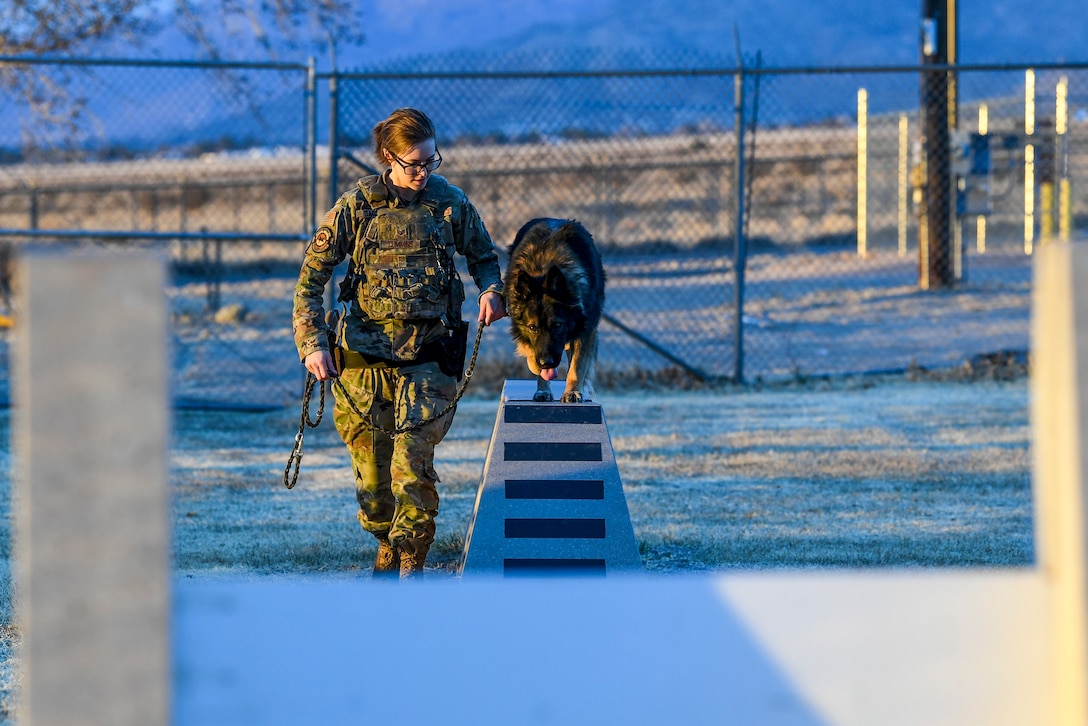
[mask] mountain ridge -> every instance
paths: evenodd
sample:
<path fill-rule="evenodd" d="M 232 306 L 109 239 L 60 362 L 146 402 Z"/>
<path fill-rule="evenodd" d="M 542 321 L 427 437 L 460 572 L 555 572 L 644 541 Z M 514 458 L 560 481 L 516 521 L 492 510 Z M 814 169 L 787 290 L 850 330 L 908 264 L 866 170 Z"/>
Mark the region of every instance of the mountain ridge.
<path fill-rule="evenodd" d="M 872 13 L 869 0 L 841 0 L 835 4 L 781 0 L 738 0 L 728 3 L 706 0 L 498 0 L 486 4 L 438 2 L 434 0 L 373 0 L 373 24 L 363 46 L 336 48 L 337 70 L 400 72 L 561 71 L 734 68 L 738 41 L 747 67 L 759 53 L 763 68 L 871 67 L 913 65 L 919 62 L 920 6 L 888 3 Z M 462 116 L 442 126 L 449 134 L 516 137 L 576 130 L 592 133 L 661 133 L 675 128 L 704 125 L 723 92 L 702 90 L 677 95 L 675 81 L 643 82 L 641 97 L 633 98 L 616 84 L 597 79 L 583 80 L 574 95 L 581 99 L 551 126 L 530 120 L 541 106 L 540 91 L 525 84 L 507 84 L 502 96 L 483 96 Z M 132 103 L 140 107 L 140 115 L 122 113 L 109 97 L 91 101 L 110 142 L 144 146 L 224 139 L 260 139 L 265 146 L 290 145 L 292 129 L 301 128 L 297 86 L 266 95 L 257 109 L 240 104 L 221 105 L 197 87 L 204 81 L 189 73 L 186 88 L 172 87 L 163 82 Z M 1063 20 L 1077 17 L 1075 0 L 960 0 L 961 64 L 1059 62 L 1087 53 L 1083 25 Z M 856 88 L 836 88 L 813 97 L 798 84 L 798 92 L 779 92 L 779 123 L 810 122 L 848 113 Z M 101 57 L 197 60 L 202 55 L 176 28 L 166 24 L 150 42 L 97 48 Z M 438 111 L 446 106 L 448 90 L 389 82 L 361 113 L 370 121 L 398 105 L 417 103 Z M 260 50 L 240 40 L 226 45 L 225 60 L 258 61 Z M 551 106 L 571 102 L 568 85 L 550 84 Z M 332 68 L 330 45 L 325 56 L 316 59 L 319 72 Z M 874 97 L 872 113 L 891 101 Z M 319 139 L 328 123 L 323 117 L 317 124 Z M 10 141 L 0 137 L 0 145 L 17 146 L 13 133 Z M 196 98 L 178 109 L 178 98 Z M 17 131 L 17 120 L 7 125 Z"/>
<path fill-rule="evenodd" d="M 735 66 L 737 39 L 746 62 L 759 52 L 766 67 L 885 65 L 908 65 L 920 62 L 921 7 L 894 3 L 882 4 L 876 13 L 870 0 L 840 0 L 835 4 L 778 0 L 738 0 L 728 3 L 704 0 L 611 0 L 581 17 L 538 22 L 495 40 L 406 58 L 386 57 L 356 64 L 403 69 L 412 64 L 463 66 L 477 53 L 492 56 L 550 53 L 550 57 L 587 58 L 605 52 L 641 51 L 647 57 L 713 61 L 721 65 Z M 1040 0 L 1030 3 L 1019 0 L 959 0 L 959 62 L 963 64 L 1065 62 L 1088 59 L 1088 33 L 1079 21 L 1081 0 Z"/>
<path fill-rule="evenodd" d="M 405 71 L 421 65 L 452 70 L 456 65 L 472 67 L 474 57 L 546 53 L 552 61 L 568 56 L 577 60 L 639 50 L 644 57 L 735 66 L 737 38 L 746 60 L 759 52 L 766 67 L 878 66 L 915 64 L 920 60 L 920 3 L 891 2 L 877 5 L 868 0 L 839 0 L 835 4 L 805 0 L 631 0 L 491 0 L 486 3 L 450 3 L 437 0 L 371 0 L 372 23 L 361 46 L 336 47 L 323 41 L 310 49 L 320 70 L 330 70 L 334 51 L 338 70 L 391 69 Z M 958 0 L 960 64 L 1069 62 L 1088 61 L 1088 28 L 1080 21 L 1082 0 Z M 111 55 L 181 59 L 208 57 L 164 19 L 159 34 L 138 44 L 119 43 L 95 49 Z M 253 61 L 263 54 L 255 42 L 241 35 L 228 35 L 221 18 L 209 17 L 207 22 L 224 59 Z M 274 60 L 304 62 L 308 57 L 272 46 Z"/>

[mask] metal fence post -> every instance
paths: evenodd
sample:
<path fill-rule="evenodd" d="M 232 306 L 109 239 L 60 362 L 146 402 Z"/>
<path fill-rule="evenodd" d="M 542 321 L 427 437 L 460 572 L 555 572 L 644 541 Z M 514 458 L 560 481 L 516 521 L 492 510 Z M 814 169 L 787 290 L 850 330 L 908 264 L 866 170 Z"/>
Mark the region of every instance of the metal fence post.
<path fill-rule="evenodd" d="M 305 220 L 306 229 L 302 232 L 305 237 L 312 233 L 316 225 L 317 182 L 316 133 L 316 84 L 315 59 L 311 56 L 308 61 L 306 87 L 306 102 L 307 106 L 305 115 L 306 137 L 305 144 L 308 173 L 308 181 L 307 212 Z"/>
<path fill-rule="evenodd" d="M 955 49 L 950 47 L 950 12 L 955 6 L 954 0 L 923 0 L 922 64 L 924 68 L 936 66 L 937 70 L 923 70 L 920 91 L 925 179 L 923 217 L 920 227 L 920 287 L 925 290 L 951 287 L 954 282 L 953 257 L 953 226 L 955 222 L 953 198 L 954 184 L 951 171 L 951 131 L 955 116 L 949 110 L 954 106 L 955 90 L 952 75 L 947 69 L 947 64 L 955 64 Z"/>
<path fill-rule="evenodd" d="M 745 205 L 744 192 L 745 188 L 744 113 L 744 72 L 743 63 L 738 54 L 738 67 L 735 77 L 735 119 L 736 139 L 735 180 L 734 190 L 735 194 L 734 296 L 734 383 L 743 383 L 743 309 L 746 256 L 746 243 L 744 227 Z"/>
<path fill-rule="evenodd" d="M 1071 204 L 1069 178 L 1069 146 L 1067 138 L 1068 126 L 1068 76 L 1061 75 L 1055 91 L 1056 97 L 1056 113 L 1055 132 L 1057 137 L 1056 146 L 1056 174 L 1058 182 L 1058 199 L 1057 203 L 1058 219 L 1058 236 L 1061 241 L 1068 242 L 1070 238 L 1071 222 Z"/>
<path fill-rule="evenodd" d="M 39 212 L 40 206 L 39 191 L 36 185 L 31 185 L 29 211 L 28 229 L 37 230 L 39 226 Z"/>
<path fill-rule="evenodd" d="M 329 129 L 328 152 L 328 199 L 326 208 L 331 208 L 339 196 L 338 179 L 338 100 L 338 75 L 336 67 L 335 44 L 330 37 L 330 53 L 332 69 L 329 78 Z M 336 288 L 335 279 L 330 280 L 325 292 L 325 310 L 332 310 L 336 301 L 333 293 Z"/>
<path fill-rule="evenodd" d="M 868 91 L 864 88 L 860 88 L 857 93 L 857 231 L 856 235 L 857 249 L 857 256 L 863 258 L 868 255 L 868 222 L 867 215 L 868 175 Z"/>
<path fill-rule="evenodd" d="M 328 202 L 327 207 L 331 207 L 339 197 L 338 170 L 338 101 L 337 74 L 335 68 L 329 78 L 329 157 Z"/>

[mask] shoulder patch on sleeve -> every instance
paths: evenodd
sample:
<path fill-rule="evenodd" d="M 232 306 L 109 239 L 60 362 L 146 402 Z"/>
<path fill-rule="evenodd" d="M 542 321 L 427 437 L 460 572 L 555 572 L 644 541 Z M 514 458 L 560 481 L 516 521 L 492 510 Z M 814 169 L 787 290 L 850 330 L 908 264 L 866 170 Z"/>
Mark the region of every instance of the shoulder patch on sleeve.
<path fill-rule="evenodd" d="M 320 226 L 314 236 L 311 243 L 311 249 L 315 252 L 323 252 L 329 248 L 332 238 L 332 230 L 326 226 Z"/>

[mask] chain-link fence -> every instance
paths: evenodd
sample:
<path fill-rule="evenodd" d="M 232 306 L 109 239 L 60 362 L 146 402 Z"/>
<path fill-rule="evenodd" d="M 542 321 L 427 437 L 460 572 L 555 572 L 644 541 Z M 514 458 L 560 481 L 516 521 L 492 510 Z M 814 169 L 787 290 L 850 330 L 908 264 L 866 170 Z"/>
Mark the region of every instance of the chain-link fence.
<path fill-rule="evenodd" d="M 609 281 L 599 366 L 602 374 L 642 376 L 678 370 L 695 377 L 765 379 L 956 364 L 987 353 L 1027 350 L 1031 253 L 1036 245 L 1077 236 L 1085 210 L 1086 67 L 824 69 L 376 72 L 314 74 L 309 66 L 54 61 L 0 60 L 0 76 L 9 88 L 0 112 L 0 227 L 10 245 L 37 244 L 159 248 L 173 267 L 174 384 L 177 400 L 227 405 L 277 405 L 297 399 L 302 377 L 289 332 L 291 296 L 304 242 L 330 201 L 375 165 L 369 129 L 397 106 L 418 106 L 434 117 L 445 162 L 439 172 L 469 193 L 501 249 L 534 216 L 575 217 L 591 230 L 602 249 Z M 485 336 L 481 361 L 523 375 L 502 326 Z M 65 90 L 49 124 L 32 104 L 46 87 Z"/>
<path fill-rule="evenodd" d="M 1027 352 L 1031 254 L 1035 245 L 1076 236 L 1077 215 L 1085 208 L 1085 187 L 1075 182 L 1086 174 L 1086 77 L 1084 68 L 1031 69 L 994 68 L 922 73 L 921 69 L 753 74 L 747 92 L 756 121 L 749 135 L 747 246 L 744 299 L 744 372 L 751 376 L 801 375 L 952 365 L 999 352 Z"/>
<path fill-rule="evenodd" d="M 443 171 L 475 199 L 498 242 L 507 244 L 523 222 L 537 216 L 575 217 L 588 226 L 603 249 L 610 282 L 601 363 L 612 371 L 681 367 L 693 375 L 753 379 L 954 365 L 990 353 L 1027 351 L 1031 250 L 1034 244 L 1075 234 L 1076 211 L 1084 208 L 1083 189 L 1073 183 L 1083 162 L 1084 68 L 1033 70 L 1020 68 L 938 69 L 867 69 L 745 70 L 738 86 L 736 70 L 700 71 L 419 73 L 410 77 L 359 74 L 342 79 L 342 137 L 368 157 L 368 122 L 397 105 L 420 104 L 432 111 L 450 149 Z"/>
<path fill-rule="evenodd" d="M 681 364 L 700 376 L 731 376 L 733 335 L 731 254 L 736 136 L 728 130 L 733 124 L 733 75 L 674 72 L 521 73 L 421 74 L 412 78 L 353 76 L 341 79 L 342 140 L 365 146 L 364 157 L 373 158 L 368 142 L 371 119 L 382 118 L 384 109 L 413 104 L 429 109 L 442 137 L 445 160 L 441 172 L 466 192 L 480 210 L 497 245 L 505 249 L 525 222 L 536 217 L 576 218 L 591 231 L 602 251 L 609 280 L 599 368 L 607 370 L 653 370 Z M 493 336 L 484 360 L 514 357 L 506 336 Z"/>
<path fill-rule="evenodd" d="M 120 255 L 135 249 L 155 249 L 168 260 L 173 274 L 168 296 L 172 318 L 173 392 L 179 404 L 265 405 L 297 398 L 298 365 L 289 330 L 290 287 L 275 281 L 297 271 L 297 261 L 309 227 L 308 149 L 312 148 L 309 67 L 293 65 L 173 63 L 26 59 L 20 63 L 9 59 L 0 63 L 0 77 L 8 91 L 0 101 L 0 226 L 9 246 L 103 248 Z M 5 336 L 3 368 L 8 371 Z"/>

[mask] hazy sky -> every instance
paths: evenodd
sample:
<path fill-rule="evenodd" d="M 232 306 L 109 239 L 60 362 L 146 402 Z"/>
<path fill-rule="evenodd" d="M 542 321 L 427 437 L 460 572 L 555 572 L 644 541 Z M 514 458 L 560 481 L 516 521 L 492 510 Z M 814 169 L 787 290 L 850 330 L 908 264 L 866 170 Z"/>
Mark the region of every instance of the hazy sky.
<path fill-rule="evenodd" d="M 816 0 L 480 0 L 452 3 L 447 0 L 373 0 L 369 15 L 375 20 L 364 47 L 350 54 L 362 63 L 467 48 L 485 52 L 491 43 L 543 37 L 567 44 L 636 46 L 644 41 L 666 46 L 691 45 L 732 58 L 734 46 L 733 29 L 737 26 L 745 52 L 760 50 L 769 66 L 800 62 L 823 64 L 909 64 L 919 60 L 920 0 L 894 0 L 882 4 L 868 0 L 836 0 L 835 4 Z M 1081 20 L 1084 0 L 957 0 L 961 63 L 1072 61 L 1088 59 L 1088 32 Z M 552 34 L 540 25 L 556 25 Z M 419 43 L 405 42 L 415 34 Z"/>
<path fill-rule="evenodd" d="M 766 65 L 909 65 L 919 61 L 920 1 L 821 0 L 461 0 L 369 0 L 364 7 L 366 42 L 360 47 L 337 46 L 337 67 L 351 69 L 400 58 L 427 56 L 461 49 L 483 54 L 493 50 L 534 52 L 551 46 L 627 48 L 690 49 L 733 60 L 735 27 L 747 56 L 759 49 Z M 1084 0 L 958 0 L 961 63 L 1032 62 L 1088 60 L 1088 32 L 1080 21 Z M 125 48 L 109 54 L 193 58 L 193 47 L 169 29 L 143 48 Z M 320 70 L 330 69 L 328 45 L 319 38 L 310 51 L 289 51 L 279 59 L 303 61 L 312 52 Z M 253 42 L 237 36 L 222 42 L 228 58 L 254 60 Z"/>

